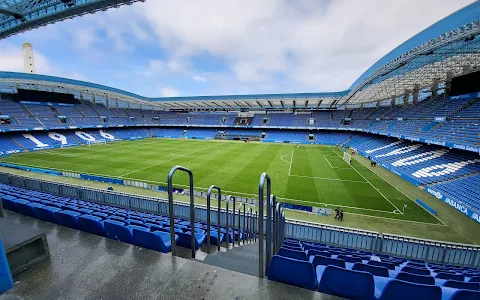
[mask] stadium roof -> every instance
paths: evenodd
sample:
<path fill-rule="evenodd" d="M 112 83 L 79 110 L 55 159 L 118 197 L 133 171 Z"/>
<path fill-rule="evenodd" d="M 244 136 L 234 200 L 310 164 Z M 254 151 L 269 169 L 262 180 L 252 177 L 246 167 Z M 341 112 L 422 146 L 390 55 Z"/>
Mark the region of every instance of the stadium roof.
<path fill-rule="evenodd" d="M 87 98 L 95 97 L 99 99 L 106 98 L 138 104 L 166 108 L 250 108 L 254 107 L 267 108 L 280 108 L 284 107 L 311 108 L 340 106 L 346 104 L 356 104 L 381 101 L 411 95 L 415 90 L 430 89 L 435 83 L 444 82 L 448 79 L 462 74 L 480 66 L 480 2 L 476 1 L 470 5 L 437 22 L 397 47 L 378 61 L 356 80 L 348 90 L 339 92 L 283 94 L 243 95 L 149 98 L 121 90 L 87 82 L 55 77 L 20 73 L 0 72 L 0 90 L 21 88 L 62 91 L 80 94 Z M 36 19 L 39 23 L 34 26 L 28 25 L 31 19 L 22 22 L 17 20 L 13 12 L 18 11 L 26 12 L 43 7 L 57 7 L 52 4 L 56 3 L 65 15 L 60 16 L 61 12 L 50 13 L 51 17 L 59 16 L 53 20 L 59 20 L 81 14 L 90 11 L 94 11 L 136 1 L 60 1 L 43 1 L 39 0 L 29 1 L 0 0 L 0 38 L 20 31 L 43 25 L 52 21 L 42 23 L 40 18 Z M 3 23 L 14 18 L 18 25 L 4 29 Z M 69 7 L 68 3 L 76 3 Z M 24 28 L 16 31 L 15 28 Z"/>
<path fill-rule="evenodd" d="M 22 32 L 59 21 L 99 11 L 104 11 L 110 8 L 115 8 L 125 4 L 129 5 L 135 2 L 145 2 L 145 0 L 52 0 L 0 0 L 0 39 Z"/>

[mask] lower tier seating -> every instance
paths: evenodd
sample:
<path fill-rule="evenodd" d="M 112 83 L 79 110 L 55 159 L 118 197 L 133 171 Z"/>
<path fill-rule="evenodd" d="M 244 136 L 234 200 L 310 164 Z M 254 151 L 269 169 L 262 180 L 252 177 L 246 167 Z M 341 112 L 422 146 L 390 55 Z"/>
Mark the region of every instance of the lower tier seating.
<path fill-rule="evenodd" d="M 81 200 L 58 196 L 51 194 L 0 184 L 0 198 L 5 209 L 17 212 L 31 217 L 113 239 L 138 246 L 166 253 L 171 252 L 170 219 L 164 216 Z M 190 220 L 175 218 L 174 223 L 176 245 L 187 248 L 192 248 Z M 206 241 L 207 224 L 200 222 L 194 222 L 195 242 L 194 247 L 197 251 Z M 252 236 L 250 232 L 229 229 L 229 242 L 242 239 L 244 235 Z M 210 241 L 212 245 L 218 245 L 218 226 L 210 225 L 211 235 Z M 220 228 L 220 243 L 226 241 L 226 228 Z"/>
<path fill-rule="evenodd" d="M 291 239 L 286 239 L 277 254 L 273 256 L 269 266 L 268 279 L 349 299 L 370 299 L 391 300 L 395 299 L 461 300 L 480 299 L 480 269 L 469 267 L 436 264 L 412 259 L 408 260 L 381 254 L 376 255 L 371 252 L 348 249 Z"/>

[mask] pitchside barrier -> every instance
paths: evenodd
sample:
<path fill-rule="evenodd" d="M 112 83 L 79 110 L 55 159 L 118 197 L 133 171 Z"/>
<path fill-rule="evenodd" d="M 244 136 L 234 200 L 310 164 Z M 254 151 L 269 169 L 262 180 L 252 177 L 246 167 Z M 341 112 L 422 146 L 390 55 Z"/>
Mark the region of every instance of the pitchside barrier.
<path fill-rule="evenodd" d="M 361 250 L 370 251 L 374 253 L 391 255 L 445 264 L 452 264 L 465 266 L 480 267 L 480 246 L 472 245 L 451 243 L 439 241 L 414 238 L 385 233 L 320 224 L 288 219 L 285 228 L 287 237 Z M 62 196 L 76 198 L 84 200 L 166 215 L 168 215 L 168 200 L 156 198 L 78 186 L 64 183 L 42 180 L 0 172 L 0 183 L 46 192 Z M 180 202 L 174 202 L 174 213 L 175 217 L 189 218 L 190 214 L 189 204 Z M 206 205 L 195 205 L 195 211 L 196 221 L 206 222 L 207 217 Z M 257 220 L 253 213 L 245 215 L 240 214 L 241 223 L 253 224 L 254 231 L 258 232 Z M 229 209 L 228 220 L 229 224 L 238 224 L 238 214 L 234 215 Z M 221 209 L 221 224 L 225 223 L 227 216 L 225 209 Z M 218 215 L 216 210 L 211 210 L 211 220 L 217 220 Z M 266 233 L 266 221 L 263 227 L 262 233 Z M 239 209 L 238 205 L 233 211 Z"/>

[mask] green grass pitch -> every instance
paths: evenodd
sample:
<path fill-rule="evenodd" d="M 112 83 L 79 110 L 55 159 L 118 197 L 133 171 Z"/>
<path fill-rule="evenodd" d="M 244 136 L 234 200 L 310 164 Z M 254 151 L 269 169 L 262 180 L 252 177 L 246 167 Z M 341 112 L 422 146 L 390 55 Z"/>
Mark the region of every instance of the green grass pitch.
<path fill-rule="evenodd" d="M 181 165 L 193 170 L 195 190 L 207 190 L 210 185 L 214 184 L 221 187 L 224 194 L 230 194 L 257 199 L 259 179 L 262 172 L 267 172 L 272 180 L 272 189 L 279 201 L 318 207 L 342 207 L 348 213 L 434 224 L 439 224 L 439 220 L 417 205 L 400 191 L 353 159 L 351 166 L 342 160 L 343 152 L 337 147 L 283 144 L 229 142 L 190 140 L 147 139 L 146 140 L 117 142 L 104 145 L 86 146 L 24 153 L 1 159 L 5 162 L 37 167 L 142 181 L 166 186 L 168 172 L 174 165 Z M 185 187 L 189 180 L 185 174 L 179 173 L 174 177 L 174 186 Z"/>

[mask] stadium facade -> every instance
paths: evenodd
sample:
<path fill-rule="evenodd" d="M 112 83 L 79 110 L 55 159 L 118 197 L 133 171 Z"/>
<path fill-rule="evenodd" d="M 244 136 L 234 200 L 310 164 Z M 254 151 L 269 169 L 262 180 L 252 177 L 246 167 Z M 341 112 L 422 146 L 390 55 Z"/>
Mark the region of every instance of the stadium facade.
<path fill-rule="evenodd" d="M 428 192 L 480 224 L 480 86 L 480 2 L 477 1 L 429 27 L 390 52 L 365 72 L 346 91 L 317 93 L 149 98 L 122 90 L 77 80 L 25 73 L 0 72 L 0 151 L 2 155 L 114 140 L 157 137 L 208 139 L 256 139 L 264 142 L 342 145 L 372 159 L 390 171 Z M 244 213 L 236 216 L 244 225 L 235 227 L 235 208 L 232 216 L 224 210 L 217 215 L 231 221 L 232 229 L 212 226 L 202 206 L 199 218 L 195 219 L 195 209 L 177 203 L 179 215 L 173 216 L 173 197 L 168 207 L 153 199 L 131 198 L 113 192 L 109 193 L 28 179 L 2 173 L 0 190 L 5 207 L 12 211 L 161 252 L 175 251 L 175 244 L 192 249 L 192 258 L 205 241 L 214 242 L 210 237 L 210 230 L 218 234 L 217 243 L 223 239 L 245 245 L 259 238 L 258 276 L 267 275 L 272 280 L 343 297 L 394 299 L 394 295 L 418 293 L 420 279 L 430 282 L 424 294 L 427 299 L 473 299 L 479 295 L 469 291 L 479 277 L 480 256 L 478 246 L 458 245 L 371 232 L 286 222 L 280 208 L 264 222 Z M 84 7 L 77 1 L 62 1 L 57 12 L 41 18 L 20 11 L 20 6 L 0 6 L 0 37 L 89 11 L 110 7 L 122 3 L 114 1 L 84 1 Z M 30 171 L 124 184 L 116 179 L 25 167 Z M 341 282 L 357 283 L 357 287 L 339 288 Z M 2 162 L 2 166 L 23 168 Z M 264 204 L 262 191 L 258 204 Z M 264 253 L 264 232 L 267 246 Z M 249 228 L 244 224 L 259 224 Z M 366 294 L 355 294 L 361 290 Z"/>

